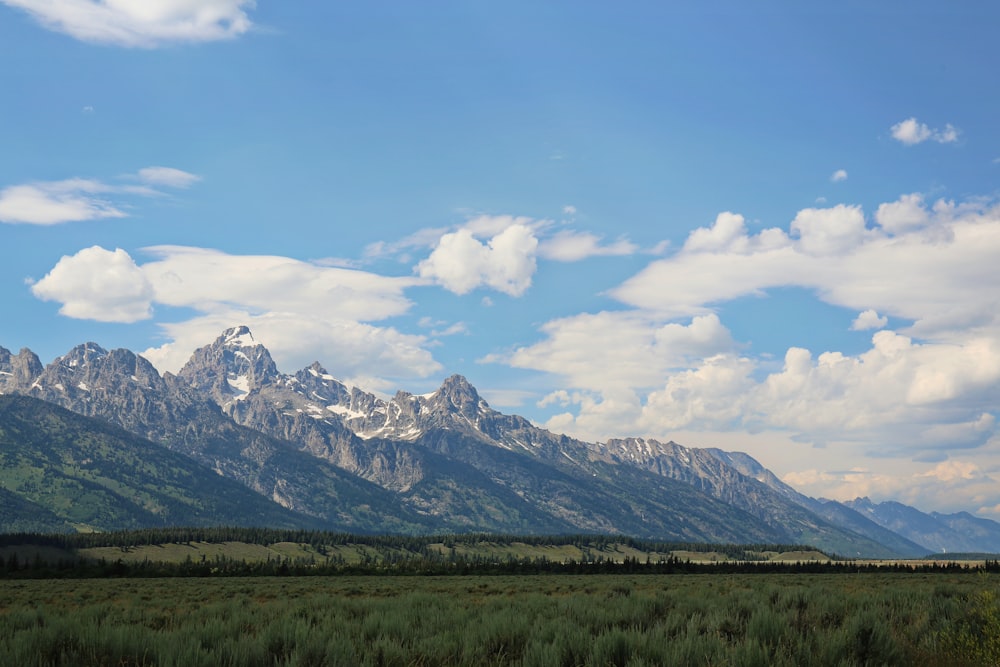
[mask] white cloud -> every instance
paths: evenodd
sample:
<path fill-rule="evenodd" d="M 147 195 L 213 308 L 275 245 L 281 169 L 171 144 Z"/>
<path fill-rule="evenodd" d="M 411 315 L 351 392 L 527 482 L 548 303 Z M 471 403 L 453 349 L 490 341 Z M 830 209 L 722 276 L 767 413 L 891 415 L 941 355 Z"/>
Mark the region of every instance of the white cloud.
<path fill-rule="evenodd" d="M 196 347 L 206 344 L 228 327 L 247 323 L 268 346 L 280 366 L 294 371 L 317 360 L 374 388 L 387 383 L 385 378 L 423 377 L 441 368 L 427 349 L 431 343 L 427 338 L 368 323 L 407 313 L 412 303 L 403 295 L 406 288 L 420 283 L 416 278 L 392 278 L 354 270 L 326 267 L 278 256 L 238 256 L 201 248 L 162 246 L 145 249 L 155 260 L 139 265 L 123 250 L 110 251 L 95 246 L 63 259 L 31 289 L 38 298 L 61 302 L 63 315 L 102 321 L 130 322 L 149 317 L 154 304 L 194 310 L 198 315 L 183 321 L 159 325 L 170 341 L 146 352 L 149 359 L 162 371 L 177 371 Z"/>
<path fill-rule="evenodd" d="M 858 316 L 852 323 L 851 330 L 860 331 L 885 328 L 888 324 L 888 318 L 884 316 L 879 316 L 877 312 L 873 309 L 867 309 L 858 315 Z"/>
<path fill-rule="evenodd" d="M 812 468 L 788 473 L 782 477 L 783 481 L 812 496 L 846 501 L 861 497 L 869 497 L 875 502 L 894 500 L 917 506 L 919 509 L 944 511 L 977 510 L 981 513 L 990 513 L 995 509 L 984 505 L 998 501 L 998 480 L 976 463 L 962 459 L 950 459 L 934 464 L 905 465 L 891 471 L 876 471 L 866 467 L 857 467 L 847 470 L 823 470 Z"/>
<path fill-rule="evenodd" d="M 443 337 L 461 334 L 469 334 L 468 326 L 463 322 L 450 323 L 442 320 L 435 320 L 429 317 L 423 317 L 418 322 L 418 326 L 425 329 L 430 329 L 430 335 L 434 337 Z"/>
<path fill-rule="evenodd" d="M 539 243 L 531 228 L 518 220 L 502 229 L 484 243 L 475 238 L 477 233 L 490 233 L 496 231 L 496 219 L 479 218 L 471 222 L 469 227 L 442 235 L 431 255 L 417 265 L 416 270 L 421 277 L 430 279 L 457 294 L 465 294 L 479 287 L 487 287 L 514 296 L 521 296 L 530 285 L 536 268 L 535 257 Z"/>
<path fill-rule="evenodd" d="M 347 266 L 362 264 L 378 259 L 395 258 L 402 262 L 410 262 L 414 253 L 424 249 L 430 249 L 429 255 L 413 267 L 416 274 L 457 294 L 466 294 L 478 288 L 488 288 L 514 296 L 522 296 L 530 286 L 537 267 L 537 258 L 563 262 L 573 262 L 596 256 L 628 256 L 639 251 L 639 247 L 624 237 L 608 243 L 593 233 L 564 228 L 553 231 L 556 225 L 553 221 L 522 216 L 480 214 L 468 219 L 460 225 L 449 228 L 425 228 L 399 240 L 374 242 L 365 248 L 363 262 L 329 259 L 320 260 L 323 264 Z M 562 211 L 570 215 L 576 212 L 575 207 L 567 205 Z M 661 252 L 666 247 L 666 242 L 652 251 Z"/>
<path fill-rule="evenodd" d="M 218 309 L 207 315 L 176 323 L 161 324 L 160 328 L 171 342 L 147 350 L 142 354 L 160 370 L 176 371 L 187 361 L 194 350 L 215 339 L 225 328 L 238 324 L 246 324 L 254 333 L 255 338 L 267 347 L 281 370 L 292 373 L 318 360 L 348 386 L 358 386 L 370 391 L 394 391 L 399 387 L 393 379 L 423 377 L 440 371 L 441 367 L 426 348 L 427 341 L 424 337 L 402 333 L 391 327 L 381 327 L 331 316 L 327 313 L 310 314 L 299 311 L 278 311 L 254 314 L 240 309 Z"/>
<path fill-rule="evenodd" d="M 246 11 L 254 6 L 254 0 L 0 0 L 6 5 L 24 10 L 48 29 L 67 34 L 82 41 L 129 47 L 149 48 L 171 43 L 200 42 L 233 38 L 246 32 L 252 25 Z"/>
<path fill-rule="evenodd" d="M 693 230 L 681 250 L 656 261 L 609 293 L 634 310 L 574 315 L 543 324 L 541 340 L 504 358 L 513 366 L 544 371 L 559 377 L 563 393 L 551 395 L 546 405 L 568 407 L 546 424 L 588 438 L 627 434 L 666 437 L 679 430 L 776 431 L 792 434 L 797 441 L 851 447 L 861 455 L 945 457 L 954 451 L 977 451 L 997 435 L 996 408 L 1000 390 L 1000 275 L 995 269 L 1000 253 L 1000 209 L 978 199 L 961 204 L 940 201 L 927 208 L 919 195 L 908 195 L 877 208 L 877 226 L 868 224 L 860 207 L 847 206 L 799 211 L 787 232 L 771 228 L 750 235 L 740 215 L 722 212 L 711 227 Z M 725 302 L 762 293 L 779 286 L 811 289 L 819 300 L 859 313 L 851 329 L 875 330 L 870 348 L 858 354 L 789 347 L 782 367 L 735 345 L 725 325 Z M 685 332 L 667 344 L 656 344 L 658 331 Z M 913 325 L 899 331 L 885 330 L 891 317 Z M 695 336 L 695 322 L 713 335 Z"/>
<path fill-rule="evenodd" d="M 115 204 L 97 194 L 107 191 L 94 182 L 80 179 L 72 179 L 65 181 L 9 186 L 0 191 L 0 222 L 45 225 L 59 224 L 64 222 L 127 217 Z"/>
<path fill-rule="evenodd" d="M 744 217 L 730 212 L 723 212 L 718 215 L 711 228 L 698 228 L 690 233 L 683 249 L 688 252 L 706 252 L 725 250 L 743 251 L 747 248 L 748 242 Z"/>
<path fill-rule="evenodd" d="M 412 303 L 402 294 L 406 288 L 418 284 L 417 279 L 385 277 L 362 271 L 332 267 L 324 267 L 286 257 L 261 255 L 230 255 L 216 250 L 177 246 L 155 246 L 144 250 L 158 259 L 143 265 L 143 272 L 155 286 L 157 302 L 173 306 L 198 308 L 206 311 L 219 309 L 228 304 L 238 304 L 253 312 L 290 312 L 313 313 L 325 318 L 374 321 L 406 313 Z"/>
<path fill-rule="evenodd" d="M 864 216 L 860 207 L 853 206 L 838 205 L 832 208 L 818 209 L 813 208 L 800 210 L 790 225 L 791 234 L 798 236 L 801 249 L 808 254 L 818 255 L 839 254 L 857 246 L 867 233 Z"/>
<path fill-rule="evenodd" d="M 109 322 L 132 322 L 150 318 L 152 314 L 153 287 L 125 250 L 108 251 L 98 245 L 80 251 L 75 256 L 63 256 L 47 275 L 32 286 L 32 293 L 41 300 L 62 302 L 60 313 L 68 317 Z"/>
<path fill-rule="evenodd" d="M 614 388 L 638 388 L 655 386 L 673 369 L 688 367 L 697 359 L 731 350 L 734 345 L 730 333 L 714 314 L 693 317 L 688 325 L 659 321 L 649 314 L 635 311 L 621 311 L 578 315 L 548 322 L 542 327 L 547 339 L 534 345 L 517 349 L 508 359 L 512 366 L 546 371 L 564 378 L 566 386 L 591 390 L 606 390 Z"/>
<path fill-rule="evenodd" d="M 923 198 L 919 193 L 911 193 L 900 197 L 898 201 L 880 204 L 875 214 L 875 219 L 882 228 L 889 233 L 894 234 L 926 226 L 930 221 L 930 216 L 924 205 Z"/>
<path fill-rule="evenodd" d="M 952 143 L 958 141 L 959 130 L 950 124 L 946 124 L 945 129 L 932 129 L 925 124 L 918 122 L 915 117 L 911 117 L 892 126 L 891 133 L 893 138 L 906 145 L 915 145 L 930 140 L 940 143 Z"/>
<path fill-rule="evenodd" d="M 701 230 L 693 231 L 684 249 L 670 257 L 659 259 L 609 293 L 633 307 L 679 316 L 703 313 L 709 305 L 763 292 L 774 287 L 792 286 L 815 290 L 817 296 L 828 303 L 860 312 L 868 309 L 913 322 L 912 332 L 923 337 L 943 335 L 947 331 L 975 326 L 996 325 L 1000 301 L 1000 274 L 994 268 L 1000 253 L 1000 209 L 980 203 L 973 207 L 938 202 L 927 214 L 926 228 L 910 228 L 890 237 L 879 228 L 867 229 L 860 208 L 840 206 L 827 210 L 807 209 L 797 214 L 792 224 L 801 237 L 796 241 L 777 229 L 766 229 L 754 235 L 728 236 L 723 250 L 694 251 L 690 246 Z"/>
<path fill-rule="evenodd" d="M 135 175 L 125 176 L 124 179 L 139 179 L 146 184 L 140 186 L 117 183 L 107 183 L 92 179 L 73 178 L 59 181 L 39 182 L 10 186 L 0 190 L 0 222 L 42 225 L 51 225 L 77 221 L 127 217 L 126 206 L 120 201 L 127 196 L 154 196 L 162 194 L 150 186 L 187 187 L 200 178 L 181 170 L 165 167 L 150 167 L 141 170 Z"/>
<path fill-rule="evenodd" d="M 848 176 L 848 172 L 843 169 L 838 169 L 832 174 L 830 178 L 831 182 L 841 182 L 847 180 Z"/>
<path fill-rule="evenodd" d="M 594 256 L 625 256 L 633 254 L 638 251 L 638 246 L 623 238 L 606 245 L 602 245 L 601 238 L 589 232 L 580 232 L 568 230 L 562 230 L 542 241 L 538 249 L 539 256 L 556 261 L 567 262 L 579 261 Z"/>
<path fill-rule="evenodd" d="M 156 186 L 164 186 L 178 188 L 186 188 L 200 180 L 199 176 L 175 168 L 159 166 L 153 166 L 144 168 L 139 170 L 138 177 L 144 182 Z"/>

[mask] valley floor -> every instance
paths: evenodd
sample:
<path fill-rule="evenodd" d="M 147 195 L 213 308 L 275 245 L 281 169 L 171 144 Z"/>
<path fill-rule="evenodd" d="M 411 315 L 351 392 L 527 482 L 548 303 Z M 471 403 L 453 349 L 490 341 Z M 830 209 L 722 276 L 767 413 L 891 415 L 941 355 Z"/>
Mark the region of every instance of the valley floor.
<path fill-rule="evenodd" d="M 997 601 L 998 575 L 968 572 L 946 573 L 865 572 L 854 574 L 655 575 L 430 576 L 379 576 L 45 580 L 10 580 L 0 583 L 0 665 L 179 665 L 568 665 L 993 665 L 1000 655 L 1000 612 Z"/>

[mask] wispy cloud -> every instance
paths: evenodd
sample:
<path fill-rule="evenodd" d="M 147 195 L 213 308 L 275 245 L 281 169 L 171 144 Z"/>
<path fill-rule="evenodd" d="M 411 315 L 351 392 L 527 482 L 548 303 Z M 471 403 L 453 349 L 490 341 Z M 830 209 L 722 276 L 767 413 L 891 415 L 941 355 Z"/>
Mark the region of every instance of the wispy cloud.
<path fill-rule="evenodd" d="M 601 237 L 588 232 L 583 232 L 568 230 L 561 230 L 545 240 L 539 245 L 539 255 L 547 259 L 565 262 L 572 262 L 595 256 L 626 256 L 638 252 L 638 246 L 624 238 L 619 239 L 608 244 L 602 243 Z"/>
<path fill-rule="evenodd" d="M 153 166 L 144 168 L 139 170 L 138 176 L 141 181 L 154 186 L 164 186 L 176 188 L 188 188 L 196 182 L 200 180 L 199 176 L 175 168 L 159 166 Z"/>
<path fill-rule="evenodd" d="M 81 41 L 129 47 L 151 48 L 171 43 L 200 42 L 234 38 L 249 30 L 252 24 L 245 10 L 254 7 L 254 0 L 131 0 L 0 0 L 6 5 L 24 10 L 48 29 L 67 34 Z"/>
<path fill-rule="evenodd" d="M 840 182 L 847 180 L 848 176 L 848 172 L 843 169 L 838 169 L 830 176 L 830 181 L 835 183 Z"/>
<path fill-rule="evenodd" d="M 109 183 L 92 179 L 75 178 L 58 181 L 38 182 L 9 186 L 0 190 L 0 222 L 42 225 L 51 225 L 69 222 L 128 217 L 122 199 L 128 195 L 153 196 L 163 194 L 152 186 L 181 188 L 186 187 L 197 181 L 199 177 L 177 169 L 166 167 L 149 167 L 140 170 L 137 174 L 123 177 L 126 181 L 140 181 L 142 185 L 134 185 L 127 183 Z"/>
<path fill-rule="evenodd" d="M 951 124 L 946 124 L 944 129 L 931 128 L 926 124 L 918 122 L 914 116 L 893 125 L 890 129 L 893 138 L 906 145 L 915 145 L 930 140 L 940 143 L 953 143 L 958 140 L 959 130 Z"/>
<path fill-rule="evenodd" d="M 62 181 L 33 183 L 6 187 L 0 190 L 0 222 L 46 225 L 106 218 L 121 218 L 127 215 L 118 206 L 101 195 L 108 193 L 110 188 L 98 182 L 82 179 L 70 179 Z"/>

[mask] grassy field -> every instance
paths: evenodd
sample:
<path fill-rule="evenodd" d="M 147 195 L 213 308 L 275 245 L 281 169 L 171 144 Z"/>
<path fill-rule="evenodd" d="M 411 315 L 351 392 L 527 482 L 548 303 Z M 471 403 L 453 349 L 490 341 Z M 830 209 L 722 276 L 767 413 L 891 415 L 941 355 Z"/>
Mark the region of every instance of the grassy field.
<path fill-rule="evenodd" d="M 950 665 L 996 664 L 1000 639 L 996 595 L 998 576 L 979 573 L 847 573 L 837 574 L 504 576 L 211 578 L 48 580 L 0 581 L 0 665 L 155 665 L 159 666 L 276 665 L 712 665 Z"/>

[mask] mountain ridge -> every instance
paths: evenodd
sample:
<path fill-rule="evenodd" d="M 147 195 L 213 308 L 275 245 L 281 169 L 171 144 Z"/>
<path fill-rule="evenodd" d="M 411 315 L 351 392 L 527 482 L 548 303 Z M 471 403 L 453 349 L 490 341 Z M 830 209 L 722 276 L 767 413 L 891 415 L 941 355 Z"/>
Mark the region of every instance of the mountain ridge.
<path fill-rule="evenodd" d="M 540 532 L 588 531 L 632 534 L 639 537 L 810 544 L 840 554 L 880 557 L 913 556 L 932 550 L 854 508 L 802 496 L 745 453 L 693 448 L 641 438 L 618 438 L 592 444 L 538 428 L 522 417 L 495 412 L 462 375 L 449 376 L 435 392 L 417 396 L 401 390 L 389 399 L 341 383 L 317 361 L 292 375 L 279 372 L 270 354 L 245 325 L 226 329 L 216 340 L 196 350 L 177 374 L 159 374 L 147 360 L 127 350 L 108 350 L 86 342 L 44 366 L 27 347 L 14 355 L 0 346 L 0 394 L 26 394 L 111 423 L 178 453 L 300 514 L 355 529 L 380 531 L 477 530 Z M 980 533 L 991 535 L 988 520 L 979 520 Z"/>

